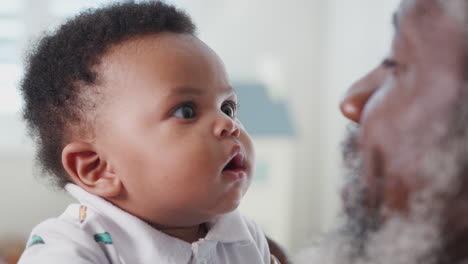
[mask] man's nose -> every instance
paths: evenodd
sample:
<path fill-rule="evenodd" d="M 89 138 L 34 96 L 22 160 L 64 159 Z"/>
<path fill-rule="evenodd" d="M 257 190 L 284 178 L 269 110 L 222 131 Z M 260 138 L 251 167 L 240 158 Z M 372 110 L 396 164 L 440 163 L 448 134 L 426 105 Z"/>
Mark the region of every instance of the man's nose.
<path fill-rule="evenodd" d="M 340 103 L 340 109 L 343 115 L 347 118 L 354 122 L 359 123 L 361 120 L 362 111 L 370 98 L 378 89 L 381 85 L 382 79 L 384 73 L 382 69 L 376 68 L 351 86 Z"/>
<path fill-rule="evenodd" d="M 223 113 L 219 113 L 216 118 L 214 125 L 213 132 L 216 137 L 220 138 L 230 136 L 239 137 L 240 133 L 240 125 L 237 119 L 233 118 Z"/>

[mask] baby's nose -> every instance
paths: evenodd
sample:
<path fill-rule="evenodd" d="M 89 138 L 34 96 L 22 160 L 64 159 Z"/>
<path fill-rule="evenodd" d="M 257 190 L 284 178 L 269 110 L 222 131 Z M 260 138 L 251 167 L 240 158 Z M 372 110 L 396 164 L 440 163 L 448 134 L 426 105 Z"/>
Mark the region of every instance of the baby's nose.
<path fill-rule="evenodd" d="M 230 136 L 239 137 L 240 133 L 240 128 L 237 120 L 230 117 L 222 113 L 216 120 L 215 122 L 213 131 L 215 136 L 219 138 Z"/>

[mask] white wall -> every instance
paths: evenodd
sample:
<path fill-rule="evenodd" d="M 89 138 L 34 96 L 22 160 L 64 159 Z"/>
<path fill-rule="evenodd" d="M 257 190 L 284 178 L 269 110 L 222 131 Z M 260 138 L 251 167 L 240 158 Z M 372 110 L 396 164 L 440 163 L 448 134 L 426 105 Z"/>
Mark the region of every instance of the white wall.
<path fill-rule="evenodd" d="M 296 250 L 302 247 L 324 231 L 331 229 L 338 223 L 338 215 L 340 208 L 339 190 L 341 182 L 341 162 L 340 145 L 343 137 L 346 120 L 342 118 L 338 108 L 338 103 L 343 94 L 349 86 L 372 67 L 381 62 L 388 50 L 392 35 L 391 16 L 397 5 L 399 0 L 376 1 L 372 0 L 329 0 L 322 18 L 321 34 L 314 36 L 315 41 L 321 41 L 320 50 L 316 51 L 320 60 L 316 69 L 311 74 L 318 72 L 320 76 L 316 83 L 308 84 L 309 89 L 313 89 L 316 93 L 311 97 L 299 96 L 291 101 L 296 107 L 296 113 L 305 113 L 310 116 L 315 110 L 315 115 L 309 118 L 305 117 L 299 120 L 303 125 L 302 141 L 297 148 L 298 153 L 297 168 L 300 178 L 296 183 L 296 221 L 292 222 L 294 242 L 292 249 Z M 307 111 L 314 104 L 316 109 Z"/>

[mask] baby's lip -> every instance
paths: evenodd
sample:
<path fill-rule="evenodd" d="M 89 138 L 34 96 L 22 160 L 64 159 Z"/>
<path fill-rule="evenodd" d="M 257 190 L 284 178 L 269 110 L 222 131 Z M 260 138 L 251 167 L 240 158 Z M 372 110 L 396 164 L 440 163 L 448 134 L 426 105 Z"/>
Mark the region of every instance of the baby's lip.
<path fill-rule="evenodd" d="M 226 163 L 225 164 L 223 168 L 223 172 L 226 171 L 236 171 L 245 170 L 245 157 L 239 145 L 235 145 L 231 151 Z"/>

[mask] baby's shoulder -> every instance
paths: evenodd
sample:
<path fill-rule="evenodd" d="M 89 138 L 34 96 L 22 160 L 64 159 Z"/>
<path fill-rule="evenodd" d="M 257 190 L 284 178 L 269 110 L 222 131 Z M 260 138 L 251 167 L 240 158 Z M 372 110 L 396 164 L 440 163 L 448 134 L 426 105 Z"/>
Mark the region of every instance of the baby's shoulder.
<path fill-rule="evenodd" d="M 19 263 L 61 263 L 67 261 L 67 263 L 107 263 L 106 254 L 98 244 L 100 242 L 106 243 L 107 239 L 105 232 L 99 232 L 100 226 L 99 221 L 94 221 L 97 216 L 94 212 L 87 207 L 79 204 L 73 204 L 68 206 L 66 210 L 59 217 L 48 219 L 37 225 L 32 231 L 23 254 Z M 70 258 L 75 260 L 70 262 Z"/>
<path fill-rule="evenodd" d="M 79 243 L 82 241 L 95 240 L 95 234 L 104 230 L 101 224 L 102 221 L 97 213 L 90 207 L 80 204 L 70 204 L 60 216 L 48 219 L 39 224 L 33 229 L 32 233 L 43 234 L 47 234 L 48 237 L 59 239 L 65 239 L 71 242 Z"/>
<path fill-rule="evenodd" d="M 33 241 L 43 241 L 45 239 L 38 239 L 43 237 L 47 237 L 53 240 L 66 240 L 72 242 L 78 242 L 89 239 L 88 235 L 90 219 L 88 216 L 93 215 L 87 207 L 79 204 L 70 204 L 60 216 L 48 219 L 40 223 L 34 227 L 31 233 L 31 237 L 36 239 L 28 242 L 35 244 L 39 243 Z"/>

